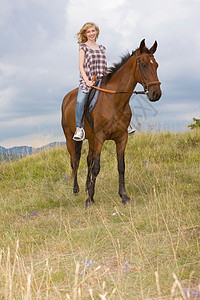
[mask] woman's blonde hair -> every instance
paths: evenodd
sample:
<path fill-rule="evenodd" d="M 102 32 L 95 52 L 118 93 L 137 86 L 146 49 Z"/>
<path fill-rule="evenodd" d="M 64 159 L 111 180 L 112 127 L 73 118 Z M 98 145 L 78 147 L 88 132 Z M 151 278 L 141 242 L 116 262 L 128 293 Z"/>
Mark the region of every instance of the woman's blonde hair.
<path fill-rule="evenodd" d="M 98 26 L 92 22 L 89 22 L 85 23 L 77 34 L 78 44 L 81 44 L 86 42 L 87 41 L 86 32 L 89 28 L 94 26 L 97 32 L 96 41 L 97 39 L 100 31 Z"/>

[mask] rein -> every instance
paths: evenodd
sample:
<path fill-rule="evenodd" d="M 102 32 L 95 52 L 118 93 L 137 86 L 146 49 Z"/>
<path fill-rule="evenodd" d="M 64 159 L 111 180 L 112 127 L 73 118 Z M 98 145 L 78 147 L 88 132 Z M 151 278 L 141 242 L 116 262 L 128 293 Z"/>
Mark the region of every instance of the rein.
<path fill-rule="evenodd" d="M 148 90 L 144 91 L 135 91 L 131 92 L 123 91 L 118 91 L 105 89 L 92 85 L 91 87 L 100 91 L 113 94 L 124 93 L 129 93 L 134 94 L 132 93 L 139 94 L 148 94 Z M 93 83 L 96 77 L 96 75 L 94 75 L 93 79 L 92 77 L 92 81 Z"/>
<path fill-rule="evenodd" d="M 134 94 L 132 93 L 139 94 L 148 94 L 148 90 L 144 91 L 135 91 L 131 92 L 125 91 L 118 91 L 105 89 L 94 86 L 91 86 L 91 87 L 103 92 L 114 94 L 125 93 L 129 93 Z"/>

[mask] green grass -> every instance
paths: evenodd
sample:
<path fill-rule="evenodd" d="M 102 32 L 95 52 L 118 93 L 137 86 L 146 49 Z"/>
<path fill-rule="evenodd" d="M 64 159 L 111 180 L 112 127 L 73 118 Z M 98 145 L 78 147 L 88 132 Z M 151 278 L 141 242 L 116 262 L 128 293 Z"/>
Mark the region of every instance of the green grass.
<path fill-rule="evenodd" d="M 186 299 L 185 289 L 194 290 L 196 294 L 200 293 L 198 289 L 200 282 L 200 180 L 200 131 L 194 130 L 184 133 L 137 133 L 129 139 L 126 152 L 126 190 L 131 199 L 131 205 L 123 206 L 118 193 L 118 179 L 115 146 L 111 141 L 104 144 L 101 159 L 101 170 L 96 182 L 95 204 L 89 209 L 85 210 L 85 183 L 87 171 L 86 157 L 87 153 L 87 142 L 84 143 L 79 171 L 80 192 L 78 196 L 72 195 L 72 183 L 69 156 L 65 147 L 51 150 L 11 163 L 1 164 L 0 170 L 0 299 Z"/>

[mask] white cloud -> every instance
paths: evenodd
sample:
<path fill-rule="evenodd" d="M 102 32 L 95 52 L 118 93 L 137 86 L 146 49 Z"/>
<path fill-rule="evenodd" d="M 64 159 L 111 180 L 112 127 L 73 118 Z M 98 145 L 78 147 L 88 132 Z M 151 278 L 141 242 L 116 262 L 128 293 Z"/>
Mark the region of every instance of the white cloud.
<path fill-rule="evenodd" d="M 0 118 L 2 117 L 5 112 L 9 111 L 9 110 L 13 103 L 14 105 L 14 100 L 17 93 L 17 90 L 10 87 L 3 89 L 0 90 L 0 100 L 1 98 L 0 105 Z"/>

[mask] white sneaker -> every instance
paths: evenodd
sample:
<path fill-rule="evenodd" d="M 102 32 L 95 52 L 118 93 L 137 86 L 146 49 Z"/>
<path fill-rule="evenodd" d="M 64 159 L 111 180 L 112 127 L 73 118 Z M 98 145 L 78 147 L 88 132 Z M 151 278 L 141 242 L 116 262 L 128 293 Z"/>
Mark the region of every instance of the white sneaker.
<path fill-rule="evenodd" d="M 73 140 L 78 141 L 83 141 L 85 138 L 85 132 L 83 128 L 78 127 L 77 126 L 76 131 L 73 137 Z"/>
<path fill-rule="evenodd" d="M 130 124 L 128 127 L 128 135 L 133 135 L 135 132 L 136 131 L 134 127 Z"/>

